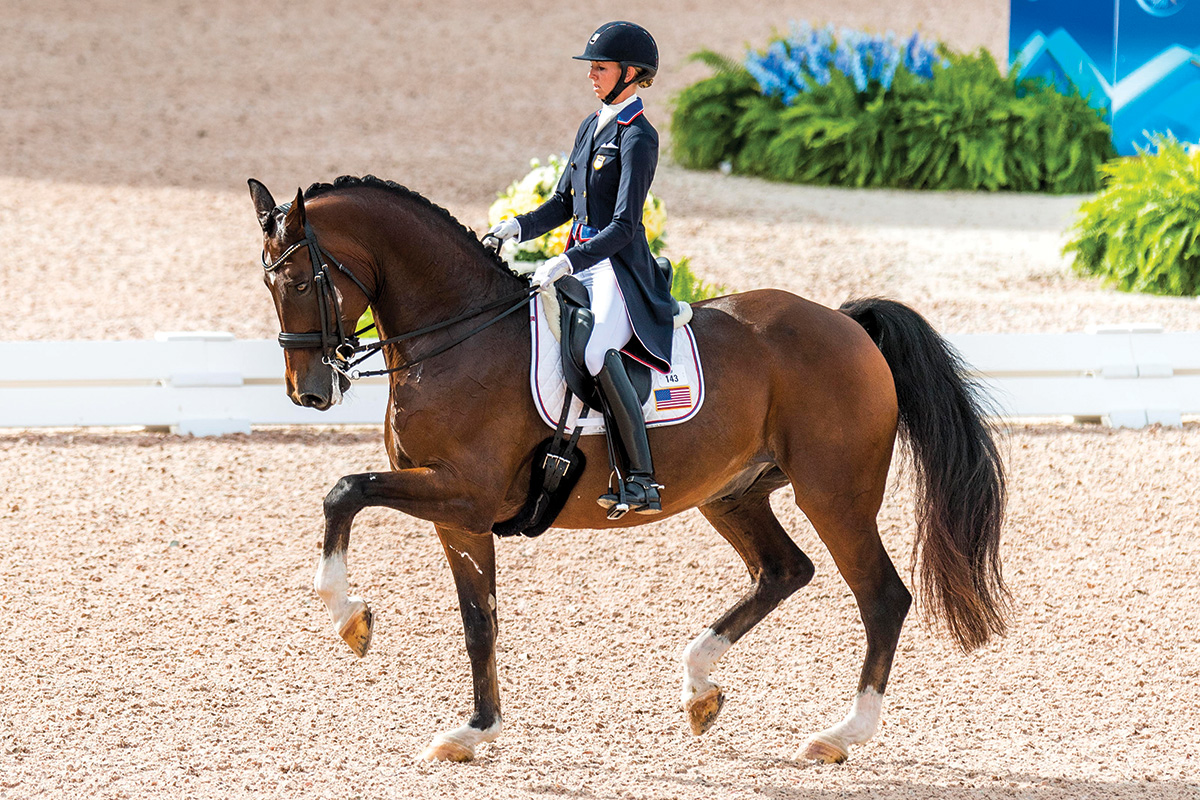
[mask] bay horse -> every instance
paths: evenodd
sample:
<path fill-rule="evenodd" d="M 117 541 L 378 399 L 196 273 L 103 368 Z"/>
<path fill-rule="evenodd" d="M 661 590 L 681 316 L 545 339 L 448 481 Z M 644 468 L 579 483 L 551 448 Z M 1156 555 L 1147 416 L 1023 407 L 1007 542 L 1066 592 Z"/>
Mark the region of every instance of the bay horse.
<path fill-rule="evenodd" d="M 975 392 L 957 355 L 921 316 L 901 303 L 877 298 L 854 301 L 835 311 L 780 290 L 755 290 L 696 303 L 692 324 L 706 370 L 706 400 L 697 417 L 683 425 L 649 430 L 663 496 L 663 518 L 696 507 L 743 559 L 751 580 L 748 590 L 683 650 L 682 702 L 694 735 L 712 727 L 725 697 L 709 674 L 732 645 L 814 575 L 814 566 L 775 518 L 768 497 L 788 484 L 856 599 L 866 634 L 866 651 L 854 699 L 845 718 L 806 739 L 797 758 L 838 763 L 875 733 L 901 628 L 913 599 L 881 543 L 876 521 L 898 432 L 907 440 L 915 467 L 917 509 L 913 564 L 924 604 L 966 652 L 1005 632 L 1009 599 L 1002 579 L 999 546 L 1006 494 L 1003 463 Z M 385 506 L 433 523 L 455 580 L 473 682 L 474 712 L 462 727 L 436 734 L 423 755 L 428 760 L 470 761 L 481 743 L 494 741 L 502 730 L 495 647 L 498 627 L 493 526 L 515 516 L 526 503 L 535 448 L 549 434 L 529 395 L 530 335 L 527 313 L 506 313 L 528 307 L 530 287 L 445 210 L 401 185 L 367 176 L 314 185 L 278 206 L 264 184 L 248 182 L 262 232 L 264 278 L 280 320 L 288 397 L 301 406 L 328 410 L 350 386 L 355 323 L 369 306 L 374 316 L 390 373 L 390 396 L 382 428 L 391 471 L 343 476 L 326 496 L 324 544 L 314 584 L 342 638 L 360 658 L 371 644 L 373 615 L 365 601 L 349 594 L 346 557 L 353 518 L 363 507 Z M 636 514 L 612 522 L 595 500 L 607 489 L 607 468 L 586 468 L 553 526 L 574 529 L 629 527 L 649 520 Z M 593 465 L 608 463 L 602 436 L 589 436 L 578 445 Z"/>

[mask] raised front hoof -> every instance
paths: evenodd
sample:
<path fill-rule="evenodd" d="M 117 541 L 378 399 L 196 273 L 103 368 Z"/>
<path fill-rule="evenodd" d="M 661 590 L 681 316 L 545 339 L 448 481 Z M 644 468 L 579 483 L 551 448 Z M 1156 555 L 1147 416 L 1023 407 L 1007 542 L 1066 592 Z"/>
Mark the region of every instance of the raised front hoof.
<path fill-rule="evenodd" d="M 839 764 L 845 762 L 849 754 L 844 748 L 830 741 L 814 735 L 797 755 L 797 760 L 807 762 L 821 764 Z"/>
<path fill-rule="evenodd" d="M 361 658 L 366 655 L 371 645 L 373 632 L 373 614 L 365 602 L 358 601 L 359 606 L 351 615 L 339 632 L 340 635 L 354 653 Z"/>
<path fill-rule="evenodd" d="M 692 698 L 685 703 L 685 710 L 688 716 L 691 731 L 694 736 L 701 736 L 710 730 L 715 723 L 717 717 L 725 702 L 724 694 L 719 687 L 714 687 Z"/>
<path fill-rule="evenodd" d="M 468 762 L 474 759 L 474 749 L 461 743 L 436 737 L 422 754 L 422 760 L 429 761 Z"/>

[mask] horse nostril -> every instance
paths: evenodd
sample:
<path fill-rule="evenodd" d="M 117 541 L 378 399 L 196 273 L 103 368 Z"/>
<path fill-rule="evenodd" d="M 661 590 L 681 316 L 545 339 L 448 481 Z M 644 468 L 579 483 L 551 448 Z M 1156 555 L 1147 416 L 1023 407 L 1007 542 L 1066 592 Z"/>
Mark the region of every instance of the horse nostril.
<path fill-rule="evenodd" d="M 305 393 L 300 396 L 300 405 L 305 407 L 316 408 L 320 408 L 324 406 L 327 401 L 319 395 L 311 393 Z"/>

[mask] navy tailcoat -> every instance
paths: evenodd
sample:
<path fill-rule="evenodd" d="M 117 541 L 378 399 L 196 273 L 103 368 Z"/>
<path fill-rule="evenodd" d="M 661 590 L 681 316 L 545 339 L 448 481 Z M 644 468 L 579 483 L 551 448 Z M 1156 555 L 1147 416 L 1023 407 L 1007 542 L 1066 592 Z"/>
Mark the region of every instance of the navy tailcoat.
<path fill-rule="evenodd" d="M 599 111 L 585 119 L 579 128 L 569 162 L 552 196 L 534 211 L 517 217 L 523 241 L 538 237 L 570 220 L 574 230 L 592 236 L 586 242 L 573 234 L 566 252 L 575 273 L 590 267 L 609 257 L 635 333 L 624 351 L 661 372 L 669 372 L 675 302 L 671 296 L 669 279 L 657 268 L 650 250 L 642 220 L 643 206 L 655 172 L 658 155 L 658 133 L 645 117 L 640 97 L 628 105 L 594 137 Z"/>

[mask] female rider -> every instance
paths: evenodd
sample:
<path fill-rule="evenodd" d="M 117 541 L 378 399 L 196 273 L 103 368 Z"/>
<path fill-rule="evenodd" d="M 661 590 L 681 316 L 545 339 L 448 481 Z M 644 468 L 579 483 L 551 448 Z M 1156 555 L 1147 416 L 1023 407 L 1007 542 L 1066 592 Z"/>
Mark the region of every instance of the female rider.
<path fill-rule="evenodd" d="M 573 58 L 590 62 L 589 79 L 602 108 L 584 120 L 577 133 L 569 163 L 552 196 L 535 211 L 498 223 L 489 233 L 498 239 L 523 241 L 536 238 L 570 220 L 572 225 L 565 252 L 544 262 L 533 275 L 533 284 L 546 289 L 564 275 L 574 274 L 588 289 L 595 325 L 586 349 L 586 367 L 596 380 L 627 457 L 628 473 L 617 492 L 603 495 L 598 501 L 614 519 L 628 510 L 651 515 L 662 510 L 640 403 L 621 359 L 620 350 L 660 372 L 669 372 L 675 302 L 670 295 L 670 278 L 655 265 L 642 223 L 642 209 L 656 169 L 659 136 L 644 114 L 637 87 L 649 87 L 658 68 L 658 52 L 653 38 L 642 26 L 620 20 L 603 25 L 592 35 L 583 53 Z"/>

